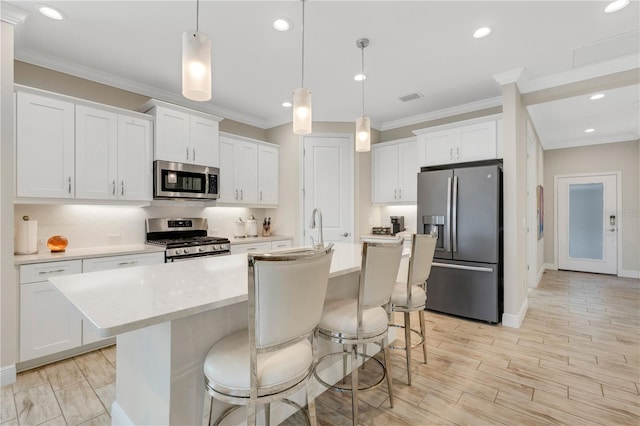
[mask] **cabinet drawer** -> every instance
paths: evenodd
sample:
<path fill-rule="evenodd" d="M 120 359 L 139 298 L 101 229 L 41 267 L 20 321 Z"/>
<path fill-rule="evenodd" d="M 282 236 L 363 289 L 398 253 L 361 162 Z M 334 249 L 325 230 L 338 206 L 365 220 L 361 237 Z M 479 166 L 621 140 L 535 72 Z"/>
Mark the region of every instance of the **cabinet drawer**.
<path fill-rule="evenodd" d="M 82 260 L 73 260 L 71 261 L 50 262 L 44 263 L 24 265 L 20 266 L 20 283 L 23 284 L 27 283 L 47 281 L 50 277 L 82 273 Z"/>
<path fill-rule="evenodd" d="M 271 243 L 271 250 L 275 250 L 293 247 L 292 246 L 292 240 L 285 240 L 281 241 L 275 241 Z"/>
<path fill-rule="evenodd" d="M 259 243 L 255 243 L 251 244 L 252 243 L 245 244 L 231 245 L 231 254 L 237 254 L 253 252 L 267 252 L 272 250 L 271 242 L 263 242 Z"/>
<path fill-rule="evenodd" d="M 83 272 L 91 272 L 118 269 L 146 265 L 164 263 L 164 252 L 158 252 L 156 253 L 148 253 L 133 255 L 125 255 L 105 257 L 85 259 L 82 262 L 82 266 Z"/>

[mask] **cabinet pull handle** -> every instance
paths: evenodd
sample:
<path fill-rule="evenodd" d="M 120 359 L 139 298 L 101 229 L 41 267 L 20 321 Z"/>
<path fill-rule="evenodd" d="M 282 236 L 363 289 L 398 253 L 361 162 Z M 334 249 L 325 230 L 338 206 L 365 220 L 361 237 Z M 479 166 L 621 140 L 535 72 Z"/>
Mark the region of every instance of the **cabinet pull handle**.
<path fill-rule="evenodd" d="M 402 199 L 402 194 L 401 190 L 402 192 L 401 188 L 397 191 L 399 191 L 399 199 Z"/>
<path fill-rule="evenodd" d="M 238 197 L 238 191 L 236 188 L 235 193 L 235 200 L 238 200 L 239 195 Z"/>
<path fill-rule="evenodd" d="M 124 196 L 124 191 L 125 193 L 124 186 L 124 182 L 122 179 L 121 184 L 121 195 Z"/>
<path fill-rule="evenodd" d="M 126 262 L 122 262 L 118 263 L 118 266 L 122 266 L 129 265 L 137 264 L 139 262 L 137 261 L 124 261 Z"/>
<path fill-rule="evenodd" d="M 459 159 L 460 157 L 460 149 L 458 146 L 456 149 L 456 153 L 457 157 L 455 158 Z"/>
<path fill-rule="evenodd" d="M 453 159 L 453 148 L 450 148 L 450 159 Z"/>
<path fill-rule="evenodd" d="M 263 197 L 262 196 L 262 190 L 260 190 L 260 195 L 259 199 L 261 202 Z"/>
<path fill-rule="evenodd" d="M 39 275 L 50 274 L 54 273 L 58 273 L 65 272 L 65 269 L 56 269 L 58 270 L 40 271 L 38 273 Z"/>
<path fill-rule="evenodd" d="M 192 150 L 192 161 L 194 161 L 195 163 L 196 159 L 196 151 L 194 147 Z"/>
<path fill-rule="evenodd" d="M 186 158 L 188 162 L 189 159 L 189 150 L 187 146 L 186 148 Z"/>
<path fill-rule="evenodd" d="M 116 182 L 114 179 L 112 182 L 112 195 L 115 196 L 116 194 Z"/>
<path fill-rule="evenodd" d="M 394 199 L 397 199 L 397 189 L 394 189 Z"/>
<path fill-rule="evenodd" d="M 243 191 L 241 188 L 240 193 L 240 200 L 243 200 Z"/>
<path fill-rule="evenodd" d="M 71 194 L 71 178 L 69 175 L 68 180 L 68 193 Z"/>

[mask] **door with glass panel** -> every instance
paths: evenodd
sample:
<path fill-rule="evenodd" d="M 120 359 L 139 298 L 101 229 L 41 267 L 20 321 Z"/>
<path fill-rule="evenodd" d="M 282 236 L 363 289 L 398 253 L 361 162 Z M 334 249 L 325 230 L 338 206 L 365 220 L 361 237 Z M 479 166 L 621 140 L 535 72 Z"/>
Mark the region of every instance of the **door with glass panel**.
<path fill-rule="evenodd" d="M 559 269 L 609 274 L 617 274 L 617 238 L 618 228 L 617 205 L 617 174 L 612 174 L 602 175 L 567 177 L 558 177 L 557 182 L 557 200 L 558 264 Z"/>

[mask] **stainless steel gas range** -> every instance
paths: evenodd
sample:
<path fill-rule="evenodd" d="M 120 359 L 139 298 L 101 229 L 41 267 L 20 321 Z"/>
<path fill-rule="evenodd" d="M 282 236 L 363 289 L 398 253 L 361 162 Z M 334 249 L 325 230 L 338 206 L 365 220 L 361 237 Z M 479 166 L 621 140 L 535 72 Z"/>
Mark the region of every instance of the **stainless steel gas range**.
<path fill-rule="evenodd" d="M 230 242 L 227 238 L 207 236 L 208 222 L 206 218 L 148 218 L 146 222 L 146 243 L 159 246 L 165 247 L 165 262 L 172 262 L 210 256 L 217 256 L 230 254 Z"/>

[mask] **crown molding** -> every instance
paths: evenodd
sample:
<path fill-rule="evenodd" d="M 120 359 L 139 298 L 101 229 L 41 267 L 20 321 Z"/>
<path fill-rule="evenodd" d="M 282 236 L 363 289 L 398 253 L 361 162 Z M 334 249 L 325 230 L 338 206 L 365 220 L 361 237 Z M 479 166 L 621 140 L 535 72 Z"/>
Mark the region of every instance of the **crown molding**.
<path fill-rule="evenodd" d="M 409 117 L 381 123 L 379 130 L 384 131 L 406 126 L 417 124 L 448 117 L 467 113 L 503 105 L 501 96 L 456 106 Z"/>
<path fill-rule="evenodd" d="M 640 68 L 640 54 L 631 54 L 607 61 L 602 62 L 573 69 L 569 71 L 543 77 L 533 80 L 525 80 L 521 82 L 521 93 L 524 94 L 582 81 Z"/>
<path fill-rule="evenodd" d="M 605 144 L 625 142 L 638 140 L 638 135 L 628 134 L 620 134 L 618 135 L 608 136 L 586 140 L 582 139 L 565 141 L 549 142 L 542 144 L 543 150 L 550 150 L 568 148 L 587 146 Z"/>
<path fill-rule="evenodd" d="M 75 63 L 62 60 L 27 49 L 20 49 L 15 51 L 15 59 L 32 64 L 88 80 L 136 93 L 145 96 L 199 111 L 215 115 L 263 129 L 267 129 L 268 123 L 263 120 L 207 103 L 200 103 L 188 100 L 176 93 L 130 80 Z"/>
<path fill-rule="evenodd" d="M 5 2 L 0 2 L 0 19 L 4 22 L 6 22 L 15 26 L 24 21 L 28 14 L 28 12 L 22 9 L 12 5 L 8 4 Z"/>
<path fill-rule="evenodd" d="M 524 67 L 519 68 L 492 75 L 495 81 L 501 86 L 503 86 L 507 84 L 516 83 L 521 90 L 522 79 L 524 71 Z"/>

